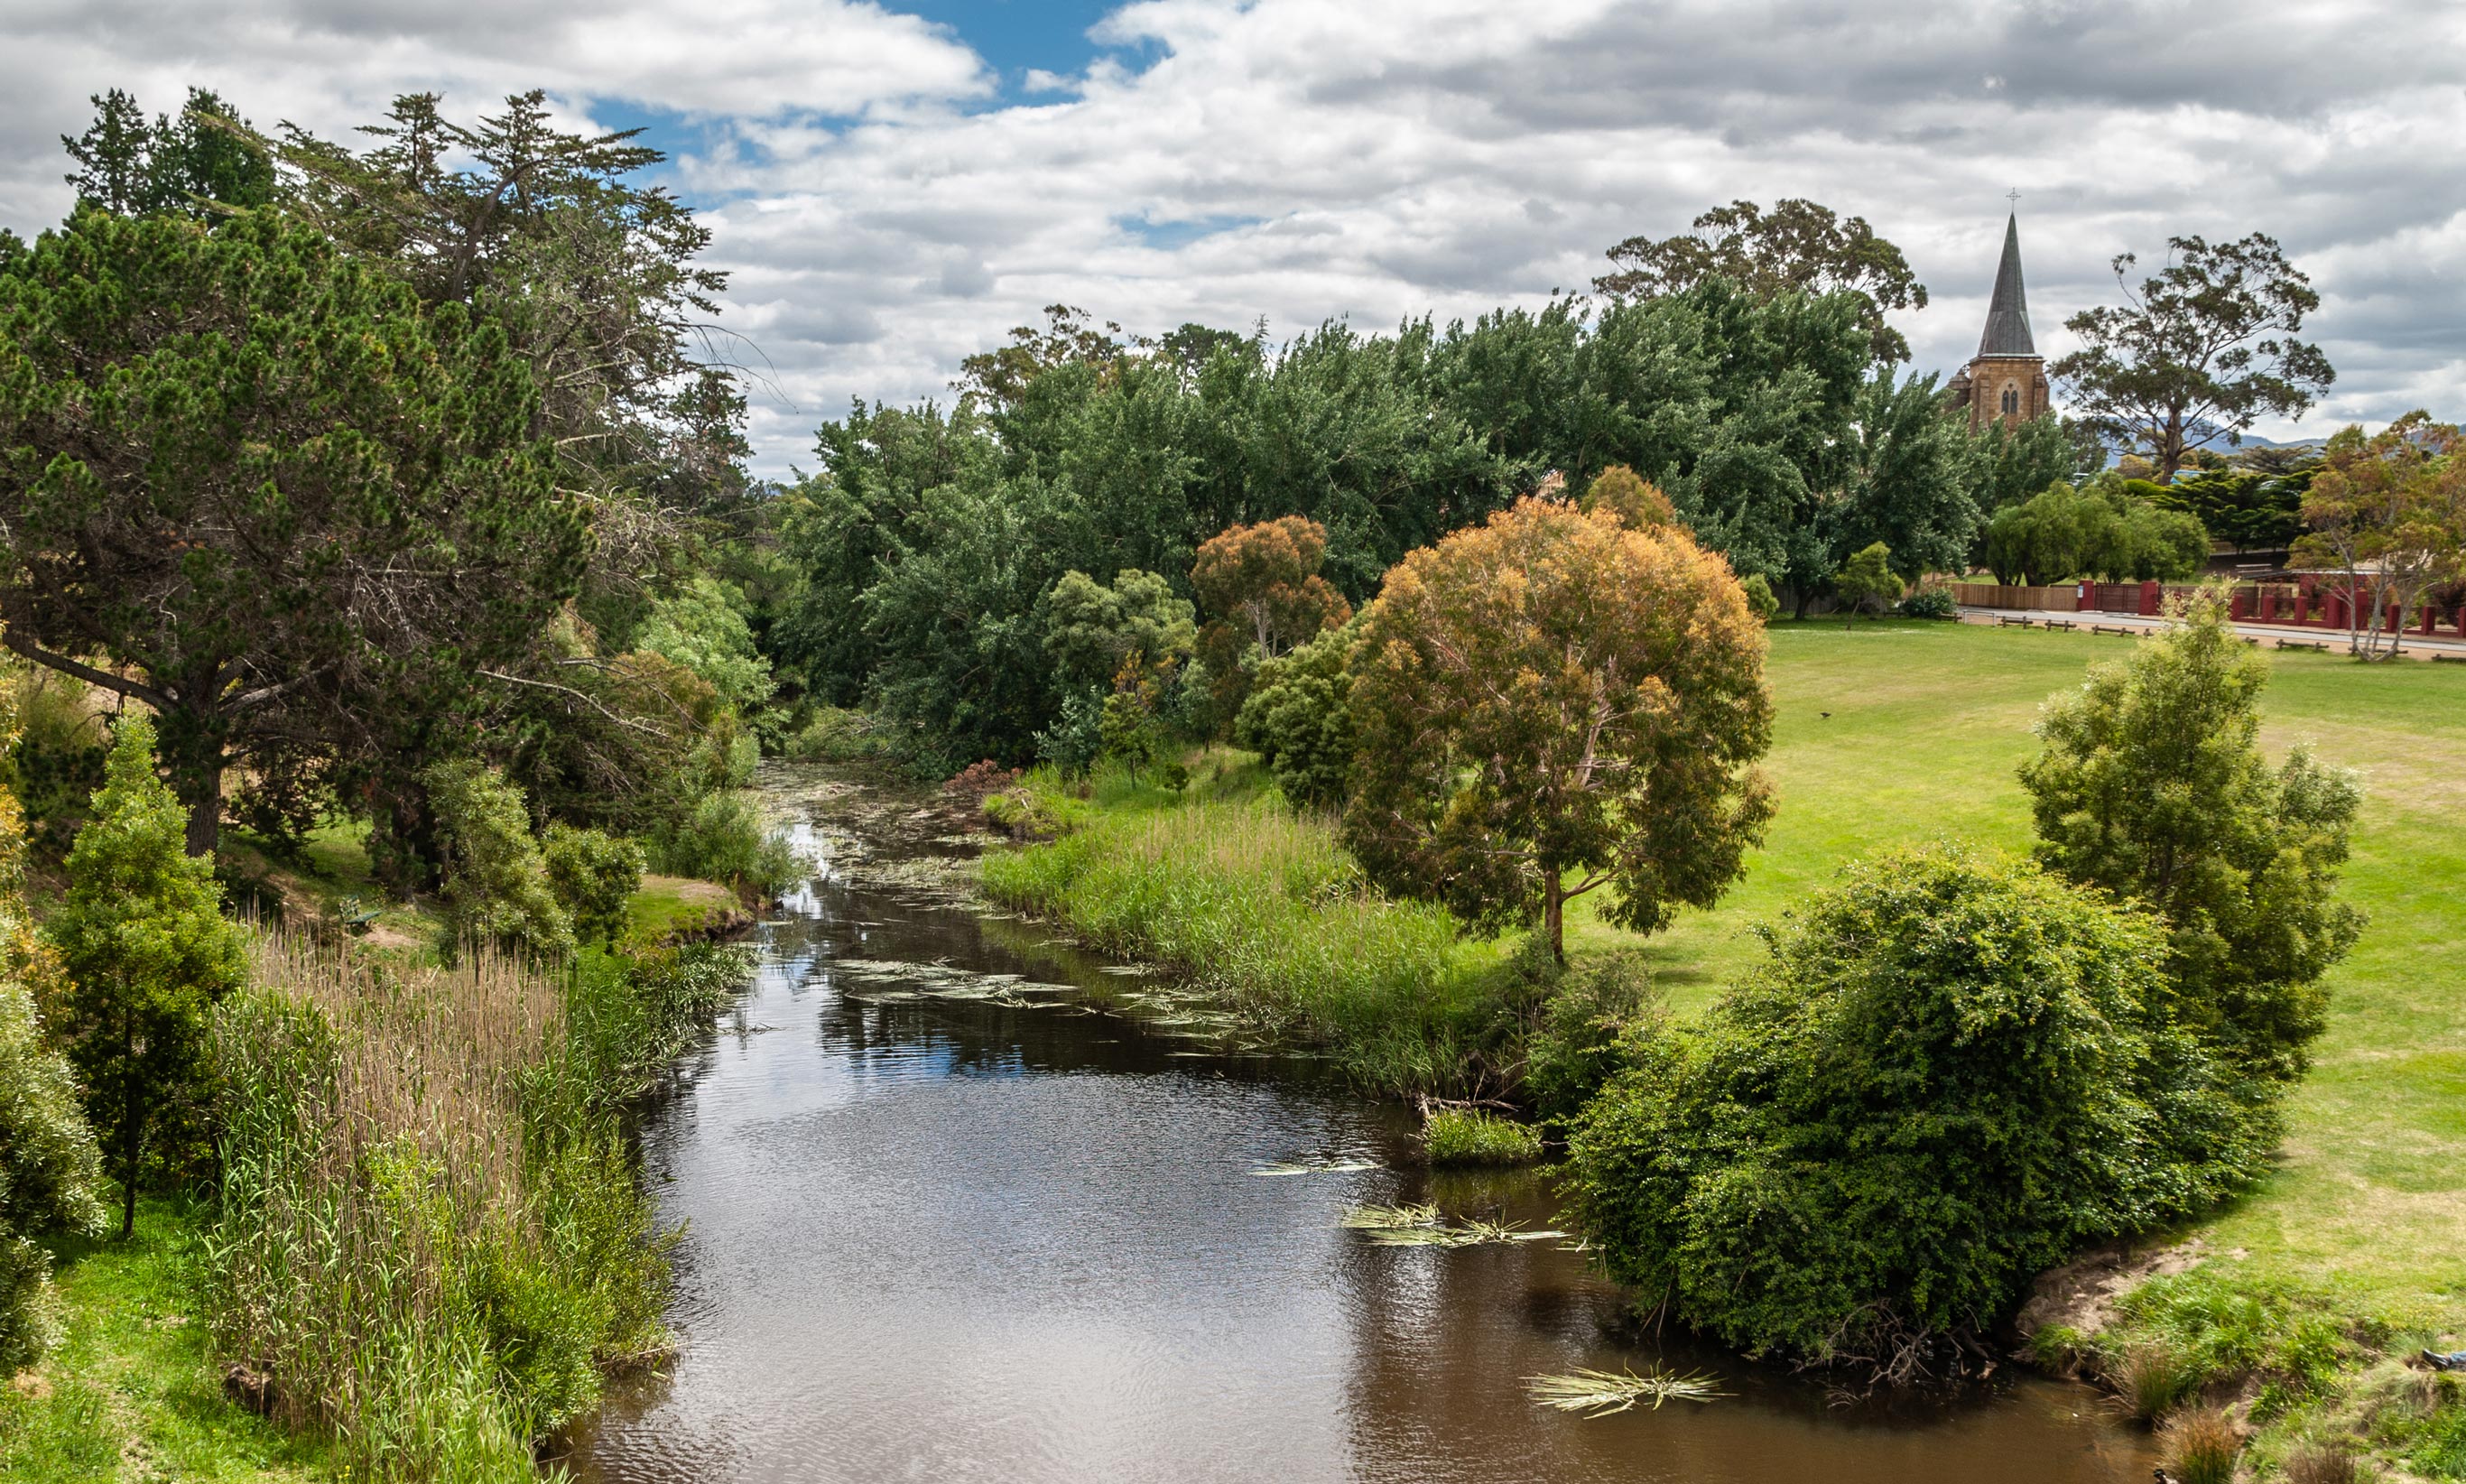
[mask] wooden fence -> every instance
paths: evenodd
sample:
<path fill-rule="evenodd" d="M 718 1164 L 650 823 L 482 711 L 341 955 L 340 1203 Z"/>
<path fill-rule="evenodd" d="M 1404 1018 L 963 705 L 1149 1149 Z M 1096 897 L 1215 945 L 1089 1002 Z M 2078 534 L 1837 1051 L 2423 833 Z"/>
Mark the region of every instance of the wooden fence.
<path fill-rule="evenodd" d="M 1979 583 L 1954 583 L 1953 590 L 1957 601 L 1962 605 L 2034 611 L 2079 612 L 2079 585 L 2043 586 L 2024 586 Z"/>

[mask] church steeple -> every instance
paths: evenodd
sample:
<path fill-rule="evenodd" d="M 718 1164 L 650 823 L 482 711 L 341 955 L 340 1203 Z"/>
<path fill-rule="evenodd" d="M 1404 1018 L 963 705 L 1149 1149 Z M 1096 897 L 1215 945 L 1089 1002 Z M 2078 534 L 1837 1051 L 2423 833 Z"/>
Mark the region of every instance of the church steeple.
<path fill-rule="evenodd" d="M 1984 328 L 1977 354 L 1981 357 L 2036 355 L 2028 312 L 2017 232 L 2017 216 L 2007 216 L 2007 227 Z"/>
<path fill-rule="evenodd" d="M 2020 422 L 2045 415 L 2051 410 L 2051 391 L 2042 357 L 2036 352 L 2028 312 L 2015 215 L 2009 215 L 1979 351 L 1946 388 L 1954 406 L 1966 406 L 1974 428 L 1992 421 Z"/>

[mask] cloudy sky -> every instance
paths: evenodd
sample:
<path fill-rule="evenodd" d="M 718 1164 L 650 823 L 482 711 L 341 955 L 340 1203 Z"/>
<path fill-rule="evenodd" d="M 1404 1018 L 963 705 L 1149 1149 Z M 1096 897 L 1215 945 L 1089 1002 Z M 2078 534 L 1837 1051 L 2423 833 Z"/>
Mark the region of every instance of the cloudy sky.
<path fill-rule="evenodd" d="M 712 259 L 733 276 L 721 322 L 766 378 L 753 396 L 761 470 L 811 462 L 811 428 L 854 398 L 944 396 L 959 358 L 1060 300 L 1146 332 L 1192 320 L 1288 336 L 1332 317 L 1379 330 L 1412 313 L 1463 316 L 1588 283 L 1606 245 L 1633 233 L 1670 234 L 1719 201 L 1807 196 L 1868 219 L 1907 252 L 1934 304 L 1901 319 L 1921 369 L 1950 370 L 1976 347 L 2007 197 L 2016 188 L 2039 349 L 2061 354 L 2065 316 L 2116 296 L 2107 259 L 2127 249 L 2154 259 L 2170 234 L 2275 235 L 2325 296 L 2310 326 L 2340 371 L 2337 388 L 2288 438 L 2426 405 L 2452 418 L 2466 407 L 2466 6 L 2320 0 L 1933 0 L 1917 4 L 1393 0 L 606 0 L 590 7 L 541 0 L 0 0 L 0 224 L 31 234 L 68 209 L 57 135 L 83 128 L 89 94 L 118 84 L 151 109 L 174 108 L 188 84 L 215 87 L 262 127 L 283 118 L 335 136 L 374 118 L 396 92 L 436 89 L 463 116 L 526 86 L 546 87 L 572 120 L 645 129 L 673 159 L 661 172 L 716 229 Z"/>

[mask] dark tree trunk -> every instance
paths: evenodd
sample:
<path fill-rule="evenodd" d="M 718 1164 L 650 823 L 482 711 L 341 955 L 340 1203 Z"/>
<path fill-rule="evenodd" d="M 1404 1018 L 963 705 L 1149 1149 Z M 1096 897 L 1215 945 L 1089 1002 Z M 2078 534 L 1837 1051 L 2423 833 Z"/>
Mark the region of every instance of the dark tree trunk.
<path fill-rule="evenodd" d="M 222 787 L 222 768 L 217 762 L 200 770 L 188 804 L 189 814 L 185 834 L 185 852 L 192 857 L 210 854 L 217 847 Z"/>

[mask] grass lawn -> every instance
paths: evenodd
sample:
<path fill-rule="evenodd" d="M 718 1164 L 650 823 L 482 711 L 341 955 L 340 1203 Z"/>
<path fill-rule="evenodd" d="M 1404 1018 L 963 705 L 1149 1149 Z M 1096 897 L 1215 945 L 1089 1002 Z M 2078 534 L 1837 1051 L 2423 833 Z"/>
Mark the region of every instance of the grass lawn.
<path fill-rule="evenodd" d="M 208 1338 L 195 1295 L 192 1225 L 168 1204 L 142 1203 L 132 1242 L 64 1239 L 52 1243 L 65 1322 L 65 1340 L 38 1368 L 0 1384 L 0 1476 L 16 1484 L 65 1484 L 115 1479 L 309 1480 L 331 1475 L 325 1445 L 291 1433 L 228 1401 L 208 1354 Z"/>
<path fill-rule="evenodd" d="M 2333 1289 L 2359 1306 L 2466 1345 L 2466 668 L 2404 663 L 2364 667 L 2336 655 L 2275 654 L 2263 740 L 2274 760 L 2298 740 L 2364 775 L 2367 793 L 2344 888 L 2371 918 L 2357 950 L 2332 973 L 2331 1026 L 2316 1047 L 2317 1068 L 2292 1100 L 2283 1166 L 2264 1186 L 2196 1233 L 2252 1275 Z M 1773 918 L 1850 858 L 1891 843 L 1958 835 L 2024 850 L 2031 838 L 2027 802 L 2013 773 L 2036 749 L 2029 727 L 2047 695 L 2076 684 L 2091 662 L 2128 653 L 2130 640 L 1942 623 L 1776 624 L 1769 671 L 1777 702 L 1776 742 L 1766 765 L 1781 794 L 1781 812 L 1747 878 L 1716 911 L 1687 913 L 1647 949 L 1678 1008 L 1698 1009 L 1762 951 L 1748 928 Z M 1578 907 L 1571 948 L 1578 953 L 1633 939 Z"/>

